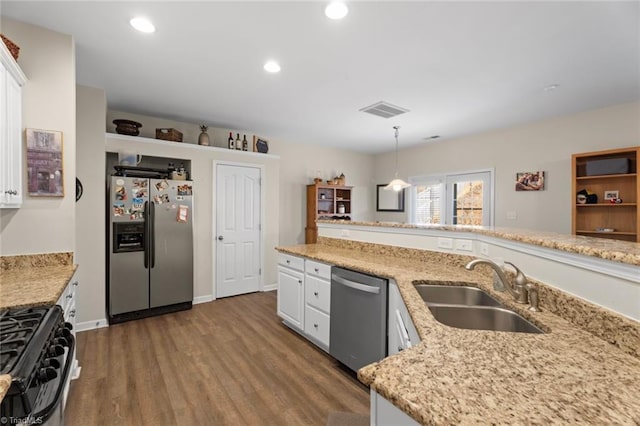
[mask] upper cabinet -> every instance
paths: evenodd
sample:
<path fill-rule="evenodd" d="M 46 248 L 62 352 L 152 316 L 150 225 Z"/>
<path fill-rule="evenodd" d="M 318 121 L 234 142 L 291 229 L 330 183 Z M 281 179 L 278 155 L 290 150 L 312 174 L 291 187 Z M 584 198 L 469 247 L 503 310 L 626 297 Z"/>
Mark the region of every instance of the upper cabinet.
<path fill-rule="evenodd" d="M 316 220 L 321 219 L 341 219 L 350 220 L 352 210 L 351 201 L 352 187 L 348 186 L 326 185 L 313 184 L 307 186 L 307 222 L 305 230 L 305 243 L 309 244 L 316 243 L 318 230 L 317 232 Z"/>
<path fill-rule="evenodd" d="M 23 198 L 22 171 L 23 158 L 22 141 L 22 87 L 26 82 L 26 77 L 3 43 L 0 41 L 0 208 L 16 208 L 21 206 Z"/>
<path fill-rule="evenodd" d="M 640 242 L 640 215 L 638 215 L 638 203 L 640 199 L 640 188 L 638 178 L 638 160 L 640 156 L 640 147 L 575 154 L 572 157 L 572 233 L 576 235 L 592 236 L 634 242 Z"/>

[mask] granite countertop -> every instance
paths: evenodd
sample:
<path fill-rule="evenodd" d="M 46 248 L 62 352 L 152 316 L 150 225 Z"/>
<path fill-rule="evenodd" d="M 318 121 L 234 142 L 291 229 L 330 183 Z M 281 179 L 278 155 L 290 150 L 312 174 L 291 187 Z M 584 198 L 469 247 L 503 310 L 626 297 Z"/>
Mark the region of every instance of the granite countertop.
<path fill-rule="evenodd" d="M 640 406 L 636 403 L 640 390 L 640 360 L 588 332 L 549 312 L 532 313 L 514 303 L 503 293 L 492 290 L 490 272 L 479 267 L 470 272 L 462 267 L 468 258 L 446 253 L 435 253 L 432 258 L 417 260 L 394 257 L 384 253 L 373 253 L 314 244 L 277 248 L 282 252 L 302 256 L 395 280 L 421 339 L 418 345 L 358 370 L 359 379 L 417 421 L 424 424 L 492 423 L 503 424 L 561 424 L 565 423 L 636 424 L 640 421 Z M 465 283 L 482 288 L 544 330 L 546 334 L 530 334 L 456 329 L 437 322 L 415 289 L 414 281 L 453 285 Z"/>
<path fill-rule="evenodd" d="M 1 271 L 0 286 L 0 309 L 52 305 L 56 303 L 75 272 L 77 265 L 59 265 L 55 266 L 40 266 L 16 268 Z"/>
<path fill-rule="evenodd" d="M 640 266 L 640 243 L 601 238 L 519 229 L 463 225 L 420 225 L 390 222 L 375 222 L 332 220 L 318 220 L 317 224 L 338 224 L 342 226 L 364 226 L 424 230 L 437 230 L 463 232 L 468 232 L 515 241 L 568 252 L 601 258 L 606 260 Z"/>
<path fill-rule="evenodd" d="M 12 380 L 10 375 L 6 374 L 2 374 L 1 376 L 0 374 L 0 401 L 3 401 L 2 400 L 8 391 L 10 387 L 11 383 Z"/>

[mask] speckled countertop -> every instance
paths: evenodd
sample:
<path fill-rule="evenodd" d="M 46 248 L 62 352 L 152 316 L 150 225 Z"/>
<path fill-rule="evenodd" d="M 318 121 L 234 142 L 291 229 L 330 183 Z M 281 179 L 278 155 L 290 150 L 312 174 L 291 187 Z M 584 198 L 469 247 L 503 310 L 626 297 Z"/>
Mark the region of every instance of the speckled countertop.
<path fill-rule="evenodd" d="M 462 268 L 468 257 L 434 252 L 419 261 L 376 253 L 315 244 L 278 248 L 280 251 L 395 279 L 421 339 L 419 345 L 358 370 L 359 379 L 417 421 L 424 424 L 548 424 L 584 423 L 597 424 L 640 424 L 640 360 L 562 318 L 547 311 L 532 313 L 516 305 L 502 293 L 493 291 L 489 272 L 479 267 L 472 272 Z M 414 281 L 452 285 L 467 283 L 484 289 L 543 329 L 547 334 L 527 334 L 457 329 L 443 325 L 435 320 L 414 287 Z"/>
<path fill-rule="evenodd" d="M 77 265 L 60 265 L 56 266 L 45 266 L 39 267 L 17 268 L 1 271 L 0 286 L 0 309 L 36 306 L 54 305 L 59 298 L 75 272 Z"/>
<path fill-rule="evenodd" d="M 617 262 L 640 266 L 640 243 L 629 242 L 603 238 L 590 237 L 529 230 L 491 227 L 456 225 L 419 225 L 389 222 L 369 222 L 334 220 L 318 220 L 317 224 L 338 224 L 344 226 L 363 226 L 414 229 L 438 230 L 475 233 L 539 246 L 573 253 L 596 257 Z"/>
<path fill-rule="evenodd" d="M 0 374 L 0 400 L 1 402 L 9 389 L 12 380 L 10 375 L 6 374 L 2 374 L 1 376 Z"/>

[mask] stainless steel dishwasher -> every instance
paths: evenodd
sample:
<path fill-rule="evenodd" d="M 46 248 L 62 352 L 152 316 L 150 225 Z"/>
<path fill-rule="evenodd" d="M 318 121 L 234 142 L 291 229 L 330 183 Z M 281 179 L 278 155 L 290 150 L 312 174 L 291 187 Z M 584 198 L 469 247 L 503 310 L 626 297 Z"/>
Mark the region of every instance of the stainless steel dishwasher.
<path fill-rule="evenodd" d="M 346 366 L 355 371 L 366 365 L 383 359 L 387 354 L 387 296 L 388 280 L 338 267 L 333 267 L 331 278 L 330 354 Z"/>

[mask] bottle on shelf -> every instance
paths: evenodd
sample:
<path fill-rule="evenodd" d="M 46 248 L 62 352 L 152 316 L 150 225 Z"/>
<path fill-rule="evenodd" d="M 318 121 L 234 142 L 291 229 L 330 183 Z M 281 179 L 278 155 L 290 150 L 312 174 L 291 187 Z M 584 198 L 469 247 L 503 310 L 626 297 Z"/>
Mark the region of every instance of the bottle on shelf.
<path fill-rule="evenodd" d="M 244 151 L 248 151 L 248 142 L 246 136 L 246 134 L 243 135 L 242 146 L 242 150 Z"/>
<path fill-rule="evenodd" d="M 230 132 L 228 140 L 228 149 L 235 149 L 235 143 L 234 139 L 232 135 L 232 132 Z"/>
<path fill-rule="evenodd" d="M 239 133 L 237 133 L 237 136 L 235 142 L 235 149 L 237 150 L 241 150 L 242 148 L 242 143 L 239 136 Z"/>

